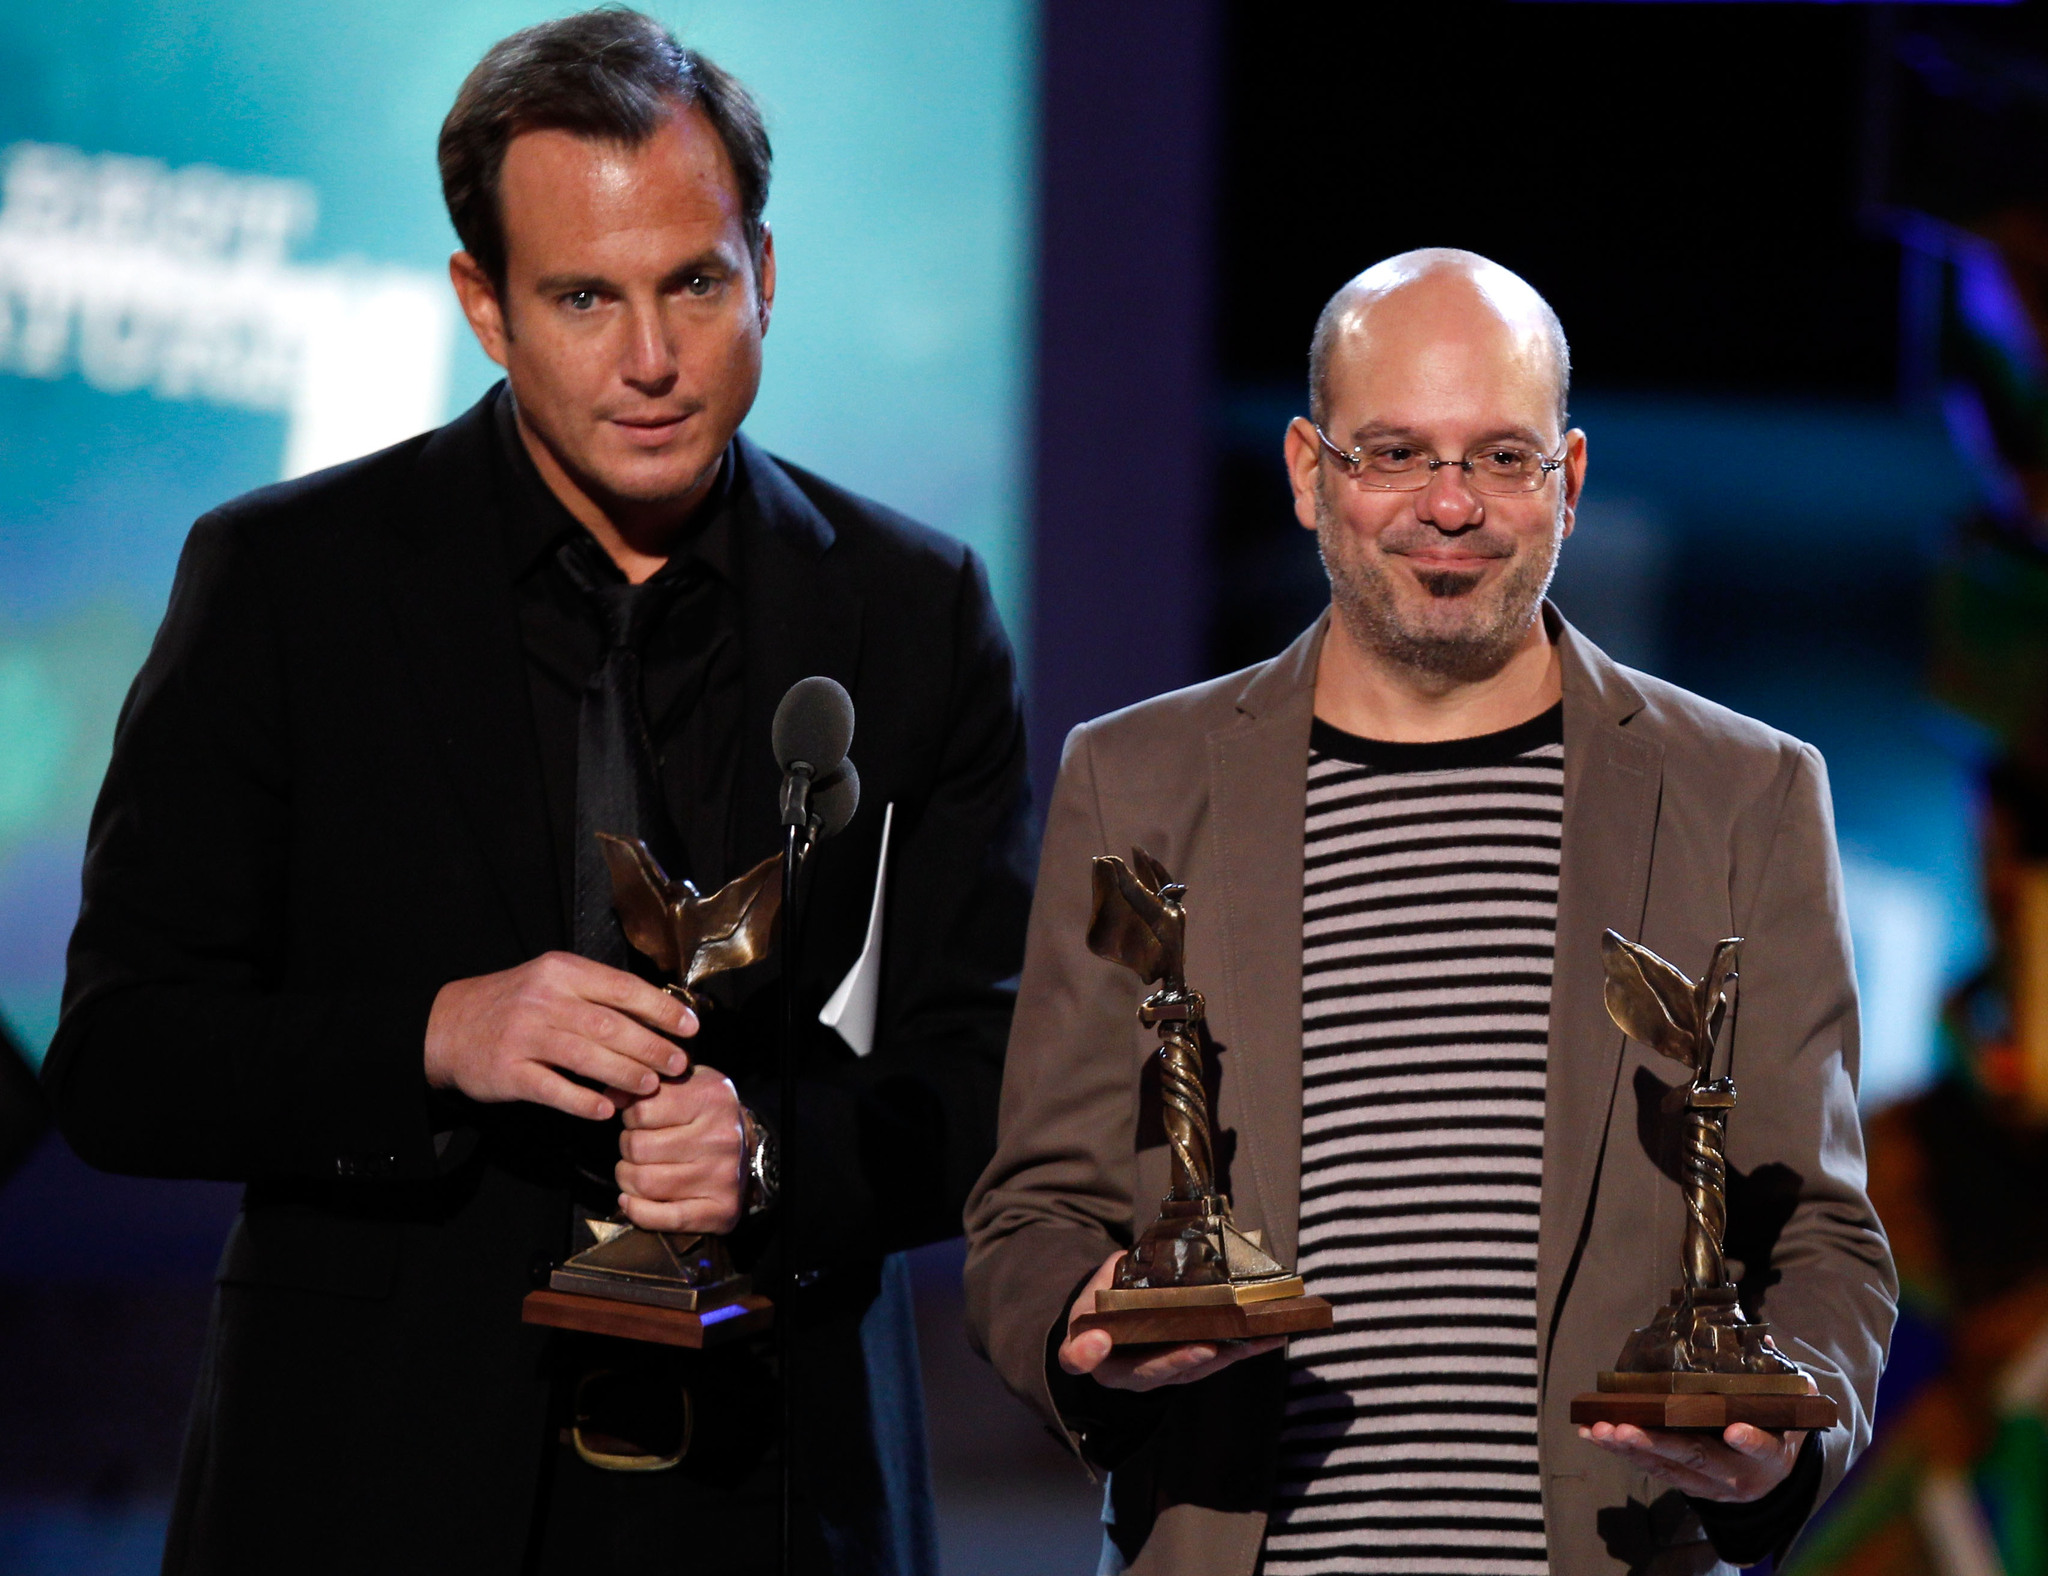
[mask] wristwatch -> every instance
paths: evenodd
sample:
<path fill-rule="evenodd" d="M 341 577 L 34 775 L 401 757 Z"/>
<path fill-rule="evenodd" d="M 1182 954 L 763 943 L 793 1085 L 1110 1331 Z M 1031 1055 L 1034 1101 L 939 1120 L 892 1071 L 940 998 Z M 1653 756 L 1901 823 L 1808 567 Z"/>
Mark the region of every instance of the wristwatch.
<path fill-rule="evenodd" d="M 774 1133 L 752 1110 L 742 1105 L 744 1144 L 742 1160 L 743 1213 L 750 1218 L 775 1204 L 779 1189 L 778 1144 Z"/>

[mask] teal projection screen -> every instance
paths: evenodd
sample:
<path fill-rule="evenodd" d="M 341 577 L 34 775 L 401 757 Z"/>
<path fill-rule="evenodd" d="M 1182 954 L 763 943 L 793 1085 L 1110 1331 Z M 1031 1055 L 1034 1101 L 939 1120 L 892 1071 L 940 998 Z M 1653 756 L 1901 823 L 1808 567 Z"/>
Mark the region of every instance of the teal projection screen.
<path fill-rule="evenodd" d="M 455 313 L 444 269 L 453 242 L 435 180 L 434 137 L 460 80 L 486 47 L 509 31 L 570 9 L 496 0 L 298 0 L 76 0 L 64 7 L 0 0 L 0 795 L 0 1011 L 38 1058 L 54 1025 L 88 819 L 122 696 L 153 635 L 185 532 L 197 514 L 241 491 L 361 454 L 437 424 L 473 401 L 496 377 Z M 985 555 L 1010 630 L 1022 632 L 1032 9 L 1022 0 L 709 0 L 644 7 L 748 83 L 763 103 L 777 155 L 770 203 L 781 276 L 761 398 L 746 430 L 771 449 L 967 540 Z"/>

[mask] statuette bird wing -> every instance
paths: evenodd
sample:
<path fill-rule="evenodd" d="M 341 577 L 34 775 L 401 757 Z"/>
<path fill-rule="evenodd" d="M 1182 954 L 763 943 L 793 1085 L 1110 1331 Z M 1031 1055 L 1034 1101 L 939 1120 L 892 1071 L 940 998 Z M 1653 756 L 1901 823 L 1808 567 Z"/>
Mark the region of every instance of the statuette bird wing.
<path fill-rule="evenodd" d="M 598 833 L 613 885 L 614 903 L 627 941 L 665 972 L 674 973 L 679 967 L 679 951 L 670 920 L 670 907 L 676 896 L 669 880 L 643 841 Z"/>
<path fill-rule="evenodd" d="M 1130 968 L 1147 984 L 1182 976 L 1185 914 L 1161 889 L 1170 886 L 1163 869 L 1141 849 L 1133 849 L 1133 861 L 1141 876 L 1115 856 L 1097 856 L 1093 862 L 1093 909 L 1087 943 L 1097 955 Z M 1147 884 L 1147 875 L 1158 884 Z"/>
<path fill-rule="evenodd" d="M 1141 847 L 1132 846 L 1131 870 L 1143 888 L 1154 895 L 1167 895 L 1166 889 L 1176 884 L 1160 862 Z"/>
<path fill-rule="evenodd" d="M 1627 941 L 1609 928 L 1601 940 L 1606 980 L 1604 998 L 1611 1019 L 1627 1036 L 1698 1073 L 1700 1065 L 1700 1039 L 1693 983 L 1681 972 L 1644 946 Z"/>
<path fill-rule="evenodd" d="M 683 984 L 692 989 L 703 978 L 750 964 L 767 955 L 781 904 L 781 853 L 769 857 L 707 898 L 689 898 L 682 904 L 676 923 L 678 945 L 687 955 Z"/>
<path fill-rule="evenodd" d="M 1742 937 L 1724 939 L 1717 944 L 1710 965 L 1699 986 L 1697 1001 L 1698 1020 L 1702 1027 L 1702 1054 L 1709 1059 L 1728 1003 L 1727 988 L 1739 979 L 1737 964 Z"/>

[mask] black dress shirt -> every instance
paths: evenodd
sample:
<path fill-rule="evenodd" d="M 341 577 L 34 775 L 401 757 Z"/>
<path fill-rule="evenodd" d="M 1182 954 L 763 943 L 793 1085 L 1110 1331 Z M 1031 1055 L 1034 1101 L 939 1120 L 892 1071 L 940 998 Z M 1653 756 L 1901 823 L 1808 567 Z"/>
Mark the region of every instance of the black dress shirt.
<path fill-rule="evenodd" d="M 669 847 L 659 849 L 669 876 L 712 890 L 730 876 L 733 801 L 743 713 L 739 599 L 734 568 L 735 532 L 744 528 L 752 503 L 737 445 L 728 445 L 713 489 L 679 533 L 671 557 L 650 583 L 673 586 L 664 611 L 648 628 L 641 651 L 642 704 L 669 824 Z M 603 627 L 589 600 L 562 566 L 558 554 L 579 537 L 592 573 L 624 583 L 624 575 L 547 487 L 518 434 L 513 397 L 501 389 L 493 412 L 507 561 L 511 571 L 563 913 L 567 918 L 574 891 L 578 717 L 584 687 L 603 659 Z"/>

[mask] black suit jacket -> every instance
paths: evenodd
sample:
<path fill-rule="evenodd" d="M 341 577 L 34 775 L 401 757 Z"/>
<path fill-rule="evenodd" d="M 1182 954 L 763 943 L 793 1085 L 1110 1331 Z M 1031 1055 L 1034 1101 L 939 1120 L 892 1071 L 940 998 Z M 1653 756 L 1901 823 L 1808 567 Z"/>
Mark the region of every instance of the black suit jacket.
<path fill-rule="evenodd" d="M 175 1571 L 516 1571 L 548 1435 L 550 1334 L 520 1322 L 520 1299 L 568 1241 L 567 1117 L 431 1093 L 422 1076 L 424 1025 L 438 987 L 567 946 L 492 475 L 487 400 L 445 428 L 340 468 L 247 495 L 202 518 L 188 540 L 163 626 L 125 706 L 90 839 L 62 1019 L 43 1075 L 63 1132 L 88 1162 L 123 1173 L 245 1181 L 244 1209 L 229 1239 L 165 1568 Z M 809 1496 L 835 1548 L 868 1542 L 883 1490 L 858 1333 L 887 1251 L 955 1234 L 965 1193 L 993 1149 L 994 1109 L 1028 896 L 1024 739 L 1012 657 L 971 551 L 746 445 L 764 524 L 739 545 L 747 746 L 721 882 L 778 847 L 769 719 L 786 686 L 812 672 L 837 677 L 855 697 L 863 800 L 851 827 L 817 852 L 797 1005 L 808 1030 L 798 1131 L 806 1208 L 793 1227 L 776 1212 L 744 1231 L 735 1251 L 771 1286 L 790 1243 L 813 1284 L 797 1310 L 806 1429 L 817 1431 Z M 885 805 L 896 805 L 875 1052 L 859 1060 L 814 1018 L 865 937 Z M 733 976 L 697 1050 L 771 1113 L 779 980 Z"/>

